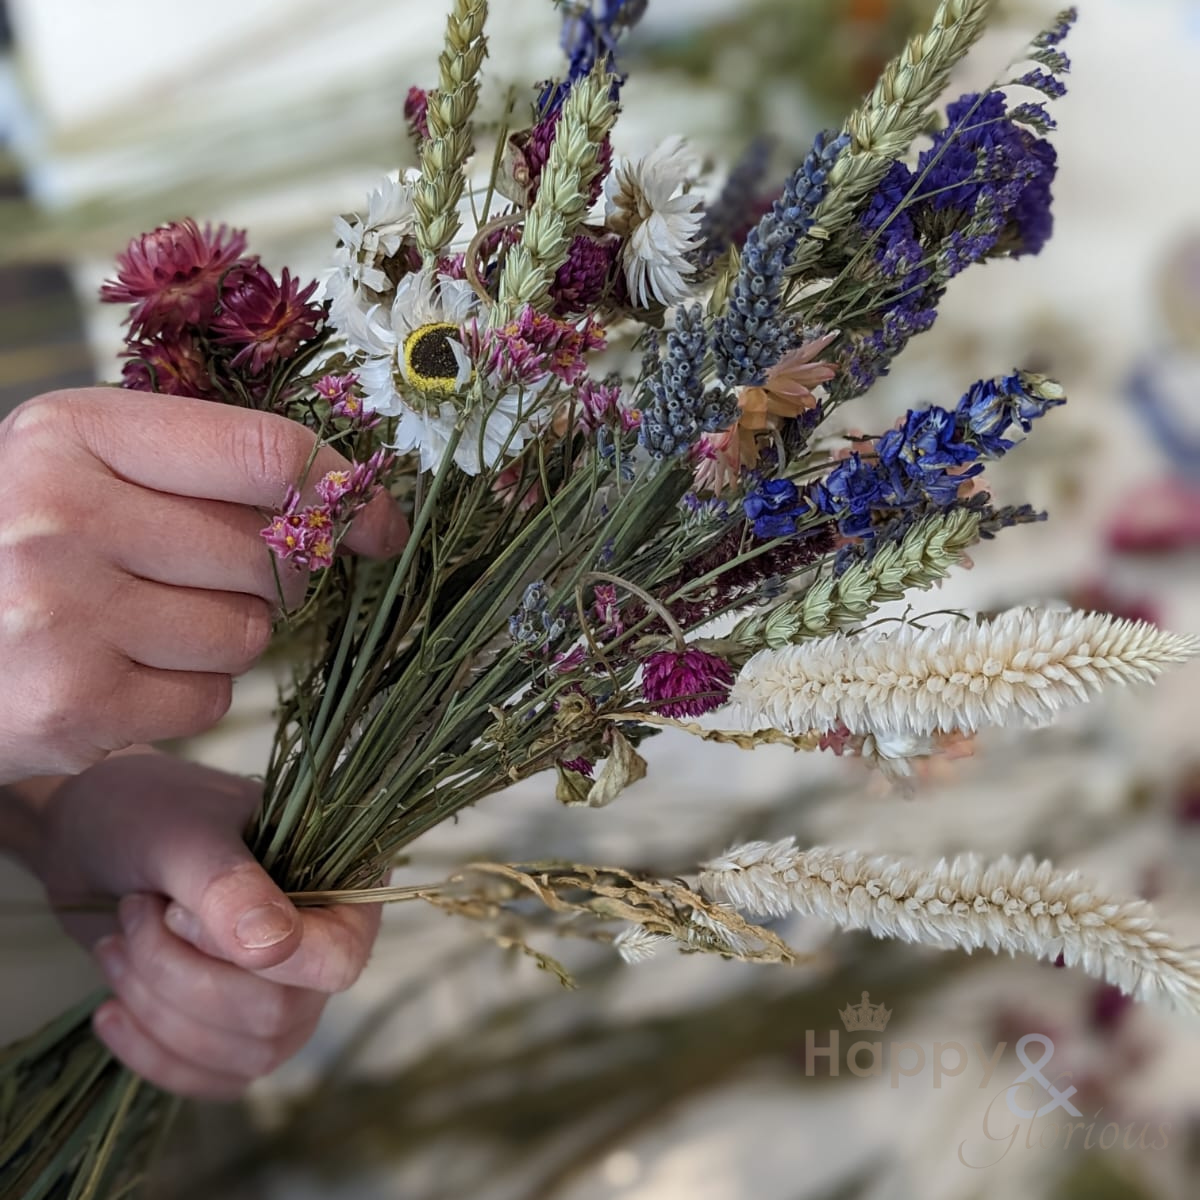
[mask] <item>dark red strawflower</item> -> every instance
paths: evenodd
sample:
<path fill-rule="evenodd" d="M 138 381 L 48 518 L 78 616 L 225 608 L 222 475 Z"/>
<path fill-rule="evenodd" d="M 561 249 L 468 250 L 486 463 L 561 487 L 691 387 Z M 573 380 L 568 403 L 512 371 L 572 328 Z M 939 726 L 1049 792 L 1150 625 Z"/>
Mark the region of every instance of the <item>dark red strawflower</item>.
<path fill-rule="evenodd" d="M 231 366 L 247 368 L 250 374 L 257 375 L 273 364 L 291 358 L 303 344 L 315 336 L 324 317 L 324 307 L 309 302 L 318 285 L 315 280 L 302 289 L 285 267 L 279 282 L 263 267 L 255 263 L 236 270 L 226 277 L 220 296 L 221 310 L 212 325 L 212 332 L 220 343 L 237 348 Z"/>
<path fill-rule="evenodd" d="M 592 311 L 608 289 L 620 246 L 620 239 L 613 237 L 594 237 L 587 234 L 578 234 L 573 240 L 566 260 L 557 272 L 550 289 L 555 315 L 568 316 Z"/>
<path fill-rule="evenodd" d="M 246 248 L 245 231 L 229 230 L 223 224 L 214 232 L 209 224 L 202 230 L 191 218 L 160 227 L 133 240 L 117 260 L 117 280 L 104 283 L 99 294 L 104 302 L 134 304 L 129 321 L 135 333 L 143 337 L 178 333 L 189 327 L 204 331 L 212 320 L 222 275 L 239 260 Z"/>
<path fill-rule="evenodd" d="M 427 93 L 424 89 L 414 86 L 409 88 L 404 107 L 404 115 L 407 122 L 410 134 L 417 145 L 429 138 L 427 119 L 428 103 Z"/>
<path fill-rule="evenodd" d="M 181 334 L 169 340 L 130 344 L 124 355 L 127 359 L 122 370 L 123 385 L 126 389 L 205 399 L 218 399 L 219 393 L 213 384 L 206 356 L 200 344 L 188 334 Z"/>
<path fill-rule="evenodd" d="M 666 651 L 649 654 L 642 664 L 642 688 L 644 697 L 655 711 L 669 717 L 697 717 L 720 707 L 729 695 L 734 679 L 733 669 L 723 658 L 695 648 L 683 650 Z"/>

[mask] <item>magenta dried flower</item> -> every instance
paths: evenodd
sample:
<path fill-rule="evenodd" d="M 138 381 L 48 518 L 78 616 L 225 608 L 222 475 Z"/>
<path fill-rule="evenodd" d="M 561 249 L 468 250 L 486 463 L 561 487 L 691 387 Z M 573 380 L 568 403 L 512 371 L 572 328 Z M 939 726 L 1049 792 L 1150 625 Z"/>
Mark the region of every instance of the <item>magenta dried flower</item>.
<path fill-rule="evenodd" d="M 159 227 L 133 240 L 117 260 L 117 280 L 104 283 L 99 294 L 104 302 L 133 304 L 129 325 L 137 335 L 147 338 L 162 334 L 177 334 L 189 327 L 200 330 L 206 329 L 212 319 L 222 278 L 239 260 L 247 245 L 245 232 L 207 225 L 202 229 L 191 218 Z"/>
<path fill-rule="evenodd" d="M 728 662 L 716 655 L 690 647 L 682 651 L 677 650 L 658 652 L 648 655 L 642 665 L 642 688 L 644 697 L 655 711 L 667 716 L 676 718 L 701 716 L 721 706 L 726 701 L 734 681 L 733 669 Z"/>
<path fill-rule="evenodd" d="M 275 363 L 292 358 L 302 345 L 315 337 L 324 318 L 324 307 L 309 301 L 318 286 L 315 281 L 302 288 L 285 267 L 278 282 L 262 265 L 254 263 L 238 267 L 225 278 L 220 291 L 220 313 L 213 321 L 212 330 L 218 342 L 236 349 L 232 367 L 246 367 L 251 375 L 256 375 Z"/>

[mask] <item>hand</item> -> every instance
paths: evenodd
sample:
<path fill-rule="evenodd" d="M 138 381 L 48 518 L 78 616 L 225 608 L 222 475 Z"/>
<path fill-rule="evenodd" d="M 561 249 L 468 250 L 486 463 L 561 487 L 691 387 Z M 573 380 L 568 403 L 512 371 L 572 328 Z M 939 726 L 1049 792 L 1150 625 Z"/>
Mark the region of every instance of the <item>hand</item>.
<path fill-rule="evenodd" d="M 49 394 L 21 405 L 0 426 L 0 640 L 4 655 L 4 687 L 0 702 L 0 784 L 33 775 L 73 774 L 132 744 L 194 734 L 216 723 L 231 704 L 232 677 L 246 671 L 266 648 L 279 595 L 272 556 L 259 534 L 265 523 L 256 506 L 272 510 L 304 475 L 315 440 L 311 431 L 280 416 L 194 400 L 99 388 Z M 398 551 L 408 534 L 402 513 L 383 493 L 360 511 L 344 544 L 350 549 L 383 557 Z M 305 573 L 279 563 L 285 603 L 292 606 L 305 595 Z M 307 476 L 313 483 L 346 461 L 327 446 L 318 452 Z"/>
<path fill-rule="evenodd" d="M 95 1033 L 124 1065 L 156 1085 L 177 1094 L 212 1099 L 236 1098 L 252 1080 L 273 1070 L 309 1040 L 329 994 L 349 988 L 363 968 L 379 927 L 379 905 L 295 909 L 255 861 L 241 838 L 259 799 L 259 788 L 247 780 L 152 752 L 129 751 L 62 782 L 38 808 L 36 848 L 26 856 L 57 906 L 78 906 L 105 896 L 121 898 L 117 915 L 62 911 L 59 916 L 68 932 L 94 953 L 114 994 L 94 1015 Z"/>

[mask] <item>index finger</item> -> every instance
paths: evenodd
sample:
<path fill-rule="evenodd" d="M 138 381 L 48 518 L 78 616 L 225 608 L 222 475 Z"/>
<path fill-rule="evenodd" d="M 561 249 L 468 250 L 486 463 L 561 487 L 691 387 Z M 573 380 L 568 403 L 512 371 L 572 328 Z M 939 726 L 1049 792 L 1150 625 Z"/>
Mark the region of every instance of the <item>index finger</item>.
<path fill-rule="evenodd" d="M 59 394 L 51 399 L 67 404 L 76 430 L 90 452 L 119 477 L 149 489 L 195 498 L 226 501 L 268 509 L 280 508 L 290 487 L 311 488 L 328 472 L 347 469 L 351 464 L 332 447 L 324 446 L 314 452 L 316 438 L 311 430 L 282 416 L 198 399 L 165 396 L 113 388 L 93 388 Z M 382 490 L 357 514 L 344 543 L 349 550 L 384 556 L 399 551 L 406 537 L 407 523 L 397 504 Z"/>

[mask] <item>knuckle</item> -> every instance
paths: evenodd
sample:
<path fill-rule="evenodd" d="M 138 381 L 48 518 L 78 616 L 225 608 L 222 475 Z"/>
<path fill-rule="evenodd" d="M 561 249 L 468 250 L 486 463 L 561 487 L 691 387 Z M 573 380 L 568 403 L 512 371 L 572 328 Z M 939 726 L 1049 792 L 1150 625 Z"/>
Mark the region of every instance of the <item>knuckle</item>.
<path fill-rule="evenodd" d="M 272 414 L 263 414 L 262 419 L 248 424 L 238 436 L 237 450 L 242 467 L 249 476 L 258 482 L 280 488 L 295 483 L 304 463 L 308 448 L 303 442 L 305 432 L 302 427 Z"/>
<path fill-rule="evenodd" d="M 279 984 L 264 984 L 261 994 L 254 998 L 253 1006 L 247 1016 L 247 1022 L 250 1032 L 257 1038 L 271 1040 L 281 1039 L 294 1028 L 300 1015 L 300 994 Z"/>

